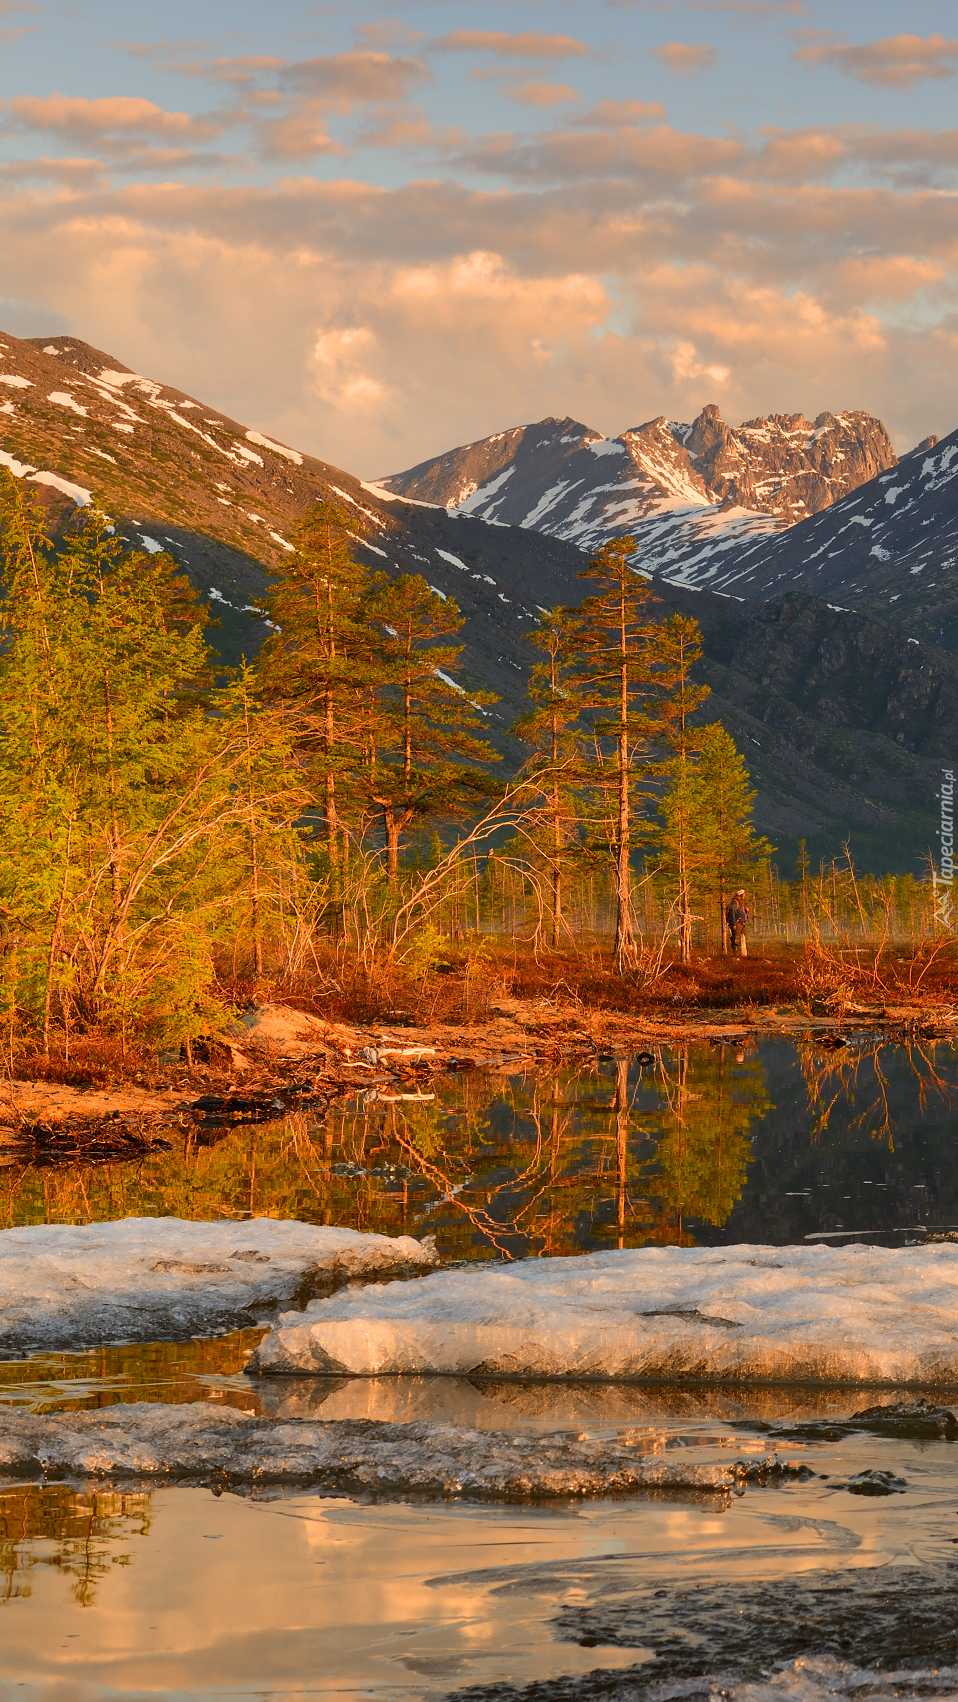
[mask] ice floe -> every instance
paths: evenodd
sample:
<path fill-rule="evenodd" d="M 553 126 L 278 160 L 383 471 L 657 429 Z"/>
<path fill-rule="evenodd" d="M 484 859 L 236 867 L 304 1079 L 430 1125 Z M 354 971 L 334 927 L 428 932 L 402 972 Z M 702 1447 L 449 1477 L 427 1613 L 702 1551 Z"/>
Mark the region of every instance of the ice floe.
<path fill-rule="evenodd" d="M 94 1411 L 39 1415 L 10 1411 L 0 1413 L 0 1475 L 159 1478 L 235 1485 L 291 1484 L 390 1495 L 414 1493 L 498 1498 L 596 1496 L 653 1488 L 700 1489 L 728 1492 L 746 1484 L 813 1476 L 808 1466 L 781 1459 L 774 1451 L 695 1460 L 682 1448 L 672 1455 L 648 1451 L 649 1436 L 637 1442 L 564 1433 L 547 1435 L 475 1430 L 451 1424 L 282 1421 L 204 1404 L 120 1404 Z"/>
<path fill-rule="evenodd" d="M 416 1274 L 437 1262 L 431 1245 L 406 1236 L 394 1238 L 347 1229 L 260 1218 L 212 1223 L 166 1218 L 134 1218 L 82 1226 L 40 1225 L 0 1231 L 0 1355 L 9 1356 L 50 1347 L 64 1348 L 113 1342 L 182 1339 L 248 1324 L 325 1287 L 357 1277 Z"/>
<path fill-rule="evenodd" d="M 391 1283 L 314 1301 L 301 1313 L 281 1316 L 255 1353 L 250 1368 L 261 1372 L 350 1375 L 441 1374 L 542 1377 L 744 1379 L 905 1385 L 958 1383 L 958 1245 L 939 1244 L 905 1249 L 737 1246 L 711 1249 L 654 1248 L 451 1270 L 410 1285 Z"/>

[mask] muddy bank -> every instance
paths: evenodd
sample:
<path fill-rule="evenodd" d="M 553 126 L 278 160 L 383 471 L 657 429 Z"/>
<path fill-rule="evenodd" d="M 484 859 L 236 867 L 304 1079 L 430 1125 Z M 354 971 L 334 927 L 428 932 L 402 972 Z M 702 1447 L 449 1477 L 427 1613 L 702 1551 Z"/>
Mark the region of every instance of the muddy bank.
<path fill-rule="evenodd" d="M 942 1004 L 859 1007 L 843 1016 L 813 1016 L 794 1008 L 757 1007 L 723 1013 L 684 1010 L 671 1015 L 593 1010 L 541 1000 L 503 1000 L 488 1022 L 426 1025 L 326 1022 L 290 1007 L 272 1004 L 249 1011 L 224 1042 L 211 1043 L 203 1060 L 166 1059 L 134 1081 L 87 1085 L 81 1080 L 8 1079 L 0 1083 L 0 1165 L 28 1157 L 38 1163 L 68 1162 L 82 1152 L 121 1157 L 162 1144 L 163 1131 L 175 1127 L 195 1132 L 199 1139 L 237 1124 L 275 1121 L 300 1113 L 315 1114 L 354 1096 L 368 1103 L 424 1103 L 437 1094 L 439 1078 L 465 1071 L 512 1074 L 631 1056 L 652 1065 L 657 1047 L 719 1044 L 745 1049 L 757 1039 L 778 1036 L 840 1050 L 853 1033 L 901 1044 L 958 1037 L 958 1008 Z"/>

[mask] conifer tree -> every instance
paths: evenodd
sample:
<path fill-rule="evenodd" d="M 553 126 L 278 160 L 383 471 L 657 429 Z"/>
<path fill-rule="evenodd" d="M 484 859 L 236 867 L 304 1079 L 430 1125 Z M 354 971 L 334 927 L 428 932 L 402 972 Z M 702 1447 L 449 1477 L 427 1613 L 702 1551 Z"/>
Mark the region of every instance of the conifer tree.
<path fill-rule="evenodd" d="M 637 812 L 649 795 L 648 755 L 655 729 L 653 712 L 654 636 L 658 629 L 649 619 L 648 606 L 654 599 L 648 582 L 632 564 L 637 542 L 629 536 L 610 540 L 597 553 L 580 576 L 598 583 L 598 592 L 581 605 L 581 663 L 578 671 L 579 687 L 595 741 L 596 757 L 590 784 L 597 795 L 612 859 L 616 904 L 615 954 L 618 967 L 624 968 L 633 954 L 635 943 L 632 896 L 632 855 L 637 843 Z"/>
<path fill-rule="evenodd" d="M 368 795 L 381 814 L 386 845 L 388 879 L 392 888 L 398 883 L 401 834 L 413 823 L 459 820 L 495 790 L 481 765 L 499 760 L 497 753 L 471 730 L 483 724 L 482 709 L 497 700 L 491 693 L 465 691 L 450 676 L 459 667 L 463 646 L 448 642 L 464 623 L 456 603 L 435 593 L 420 575 L 403 575 L 393 580 L 378 574 L 363 604 L 363 614 L 377 635 L 375 666 L 370 669 L 369 767 L 365 782 Z"/>
<path fill-rule="evenodd" d="M 775 849 L 765 838 L 758 835 L 751 820 L 756 793 L 750 781 L 743 758 L 730 735 L 719 722 L 704 727 L 698 770 L 698 816 L 703 847 L 698 876 L 699 886 L 718 900 L 722 950 L 727 948 L 725 913 L 727 899 L 737 886 L 753 879 L 767 864 Z"/>
<path fill-rule="evenodd" d="M 582 782 L 582 696 L 578 674 L 582 631 L 580 611 L 559 606 L 544 612 L 538 625 L 526 638 L 541 655 L 530 671 L 528 694 L 533 707 L 515 723 L 514 730 L 532 751 L 531 772 L 540 778 L 544 798 L 539 814 L 546 830 L 551 881 L 551 944 L 556 949 L 560 943 L 563 907 L 563 876 L 573 839 L 572 824 L 578 821 L 576 787 Z"/>
<path fill-rule="evenodd" d="M 343 808 L 342 785 L 362 766 L 364 718 L 371 659 L 370 635 L 362 600 L 369 589 L 370 571 L 353 559 L 348 540 L 352 521 L 345 511 L 322 501 L 311 509 L 293 534 L 298 551 L 284 565 L 281 577 L 265 601 L 275 631 L 262 650 L 258 669 L 266 697 L 282 701 L 297 714 L 300 726 L 299 749 L 323 819 L 330 867 L 335 870 L 340 861 Z"/>
<path fill-rule="evenodd" d="M 657 629 L 655 670 L 660 699 L 661 738 L 670 754 L 660 766 L 667 783 L 660 807 L 663 824 L 659 838 L 664 865 L 675 880 L 679 915 L 680 962 L 691 962 L 692 932 L 692 890 L 696 871 L 701 868 L 704 848 L 702 814 L 703 802 L 698 783 L 697 766 L 704 739 L 703 729 L 694 727 L 691 718 L 711 692 L 709 686 L 696 684 L 692 672 L 702 656 L 701 632 L 694 618 L 674 613 Z"/>

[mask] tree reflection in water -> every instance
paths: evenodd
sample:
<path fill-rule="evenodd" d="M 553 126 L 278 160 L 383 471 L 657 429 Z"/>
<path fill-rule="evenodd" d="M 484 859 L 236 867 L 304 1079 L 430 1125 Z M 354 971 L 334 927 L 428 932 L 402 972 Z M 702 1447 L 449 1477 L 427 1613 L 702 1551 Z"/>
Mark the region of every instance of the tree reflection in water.
<path fill-rule="evenodd" d="M 836 1106 L 841 1108 L 846 1131 L 861 1131 L 887 1143 L 890 1153 L 895 1151 L 894 1130 L 903 1118 L 902 1083 L 906 1083 L 910 1107 L 924 1117 L 931 1111 L 953 1111 L 958 1105 L 958 1085 L 943 1074 L 934 1057 L 934 1042 L 886 1043 L 883 1038 L 861 1040 L 852 1048 L 818 1039 L 800 1042 L 798 1052 L 812 1116 L 812 1137 L 816 1140 L 826 1133 Z M 950 1047 L 946 1062 L 955 1066 Z"/>
<path fill-rule="evenodd" d="M 151 1526 L 151 1495 L 147 1493 L 80 1492 L 58 1483 L 20 1485 L 0 1489 L 0 1601 L 5 1602 L 31 1595 L 30 1573 L 38 1566 L 57 1567 L 69 1578 L 72 1597 L 79 1607 L 94 1606 L 98 1582 L 116 1567 L 133 1565 L 134 1556 L 127 1546 L 130 1538 L 148 1536 Z"/>
<path fill-rule="evenodd" d="M 450 1259 L 572 1253 L 606 1247 L 694 1243 L 696 1222 L 721 1227 L 743 1192 L 750 1155 L 749 1130 L 770 1108 L 758 1055 L 729 1057 L 722 1049 L 660 1050 L 645 1068 L 623 1057 L 555 1073 L 493 1078 L 477 1071 L 447 1080 L 440 1097 L 423 1103 L 379 1100 L 373 1095 L 333 1110 L 318 1124 L 304 1118 L 232 1131 L 210 1147 L 185 1134 L 177 1150 L 137 1163 L 45 1170 L 10 1165 L 4 1170 L 2 1218 L 6 1223 L 99 1221 L 126 1215 L 173 1215 L 195 1219 L 269 1214 L 386 1233 L 435 1233 L 441 1252 Z"/>

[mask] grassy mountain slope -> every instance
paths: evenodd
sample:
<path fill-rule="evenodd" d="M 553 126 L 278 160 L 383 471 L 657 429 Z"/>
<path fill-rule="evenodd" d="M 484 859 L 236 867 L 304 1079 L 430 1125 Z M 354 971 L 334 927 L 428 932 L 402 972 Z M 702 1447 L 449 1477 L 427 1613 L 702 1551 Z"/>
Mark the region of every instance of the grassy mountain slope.
<path fill-rule="evenodd" d="M 131 543 L 168 549 L 211 602 L 221 625 L 214 636 L 226 660 L 256 653 L 265 628 L 250 607 L 290 553 L 289 534 L 299 517 L 318 499 L 330 500 L 356 514 L 356 542 L 371 567 L 418 573 L 458 603 L 466 619 L 466 681 L 500 693 L 504 704 L 490 716 L 502 737 L 523 699 L 524 685 L 517 661 L 520 631 L 534 624 L 538 604 L 579 597 L 582 555 L 575 547 L 541 535 L 448 516 L 444 510 L 382 495 L 341 470 L 264 437 L 177 390 L 132 373 L 115 358 L 73 338 L 19 340 L 0 334 L 0 463 L 36 484 L 49 504 L 53 523 L 62 525 L 86 493 L 116 519 Z"/>

